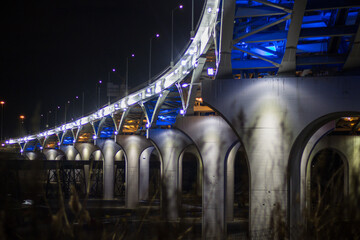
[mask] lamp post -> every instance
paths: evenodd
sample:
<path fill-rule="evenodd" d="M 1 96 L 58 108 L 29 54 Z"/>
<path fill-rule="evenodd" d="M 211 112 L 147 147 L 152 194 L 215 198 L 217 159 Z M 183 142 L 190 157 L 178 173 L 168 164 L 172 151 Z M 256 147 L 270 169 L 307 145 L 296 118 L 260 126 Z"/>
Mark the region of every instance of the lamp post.
<path fill-rule="evenodd" d="M 171 20 L 172 18 L 171 25 L 171 60 L 170 65 L 171 67 L 174 66 L 174 58 L 173 49 L 174 41 L 173 37 L 174 38 L 173 34 L 174 30 L 174 11 L 178 9 L 183 9 L 183 5 L 179 5 L 179 6 L 173 9 L 171 13 Z"/>
<path fill-rule="evenodd" d="M 0 101 L 1 107 L 1 136 L 0 140 L 3 140 L 3 129 L 4 113 L 4 109 L 5 101 Z"/>
<path fill-rule="evenodd" d="M 99 80 L 97 86 L 96 85 L 97 90 L 96 88 L 97 92 L 96 90 L 97 94 L 97 109 L 101 108 L 100 107 L 100 93 L 102 81 L 103 80 Z"/>
<path fill-rule="evenodd" d="M 148 82 L 150 85 L 151 81 L 151 60 L 152 44 L 152 40 L 160 37 L 160 36 L 158 33 L 156 34 L 150 38 L 150 42 L 149 55 L 149 78 Z"/>
<path fill-rule="evenodd" d="M 129 57 L 127 57 L 126 60 L 126 75 L 125 90 L 125 96 L 129 95 L 128 94 L 128 81 L 129 83 L 128 74 L 128 69 L 129 61 Z M 134 58 L 135 56 L 135 55 L 133 52 L 131 55 L 131 58 Z"/>
<path fill-rule="evenodd" d="M 72 121 L 74 117 L 75 119 L 77 115 L 76 112 L 76 102 L 79 98 L 78 94 L 77 96 L 76 94 L 74 101 L 73 100 L 73 104 L 72 111 L 73 109 L 72 114 Z"/>
<path fill-rule="evenodd" d="M 110 105 L 111 99 L 110 95 L 109 94 L 109 85 L 111 81 L 111 72 L 109 71 L 108 70 L 108 74 L 107 87 L 107 91 L 108 101 L 108 105 Z M 114 68 L 112 68 L 112 72 L 115 72 L 117 70 Z"/>
<path fill-rule="evenodd" d="M 60 110 L 60 106 L 57 106 L 56 110 L 55 108 L 55 118 L 54 127 L 58 126 L 57 125 L 57 112 L 59 108 Z"/>
<path fill-rule="evenodd" d="M 191 13 L 192 13 L 191 17 L 192 15 L 191 20 L 191 27 L 190 38 L 193 39 L 195 35 L 194 30 L 194 0 L 192 0 L 192 9 Z"/>
<path fill-rule="evenodd" d="M 67 112 L 68 104 L 70 104 L 70 101 L 67 101 L 65 104 L 65 106 L 64 113 L 65 111 L 64 116 L 64 122 L 66 125 L 67 121 Z"/>
<path fill-rule="evenodd" d="M 46 123 L 45 128 L 46 130 L 49 126 L 49 114 L 53 113 L 52 112 L 50 109 L 47 113 Z"/>
<path fill-rule="evenodd" d="M 82 104 L 81 117 L 85 116 L 84 115 L 84 102 L 85 98 L 84 91 L 82 93 Z"/>
<path fill-rule="evenodd" d="M 20 115 L 19 117 L 20 121 L 20 135 L 19 133 L 20 136 L 24 134 L 22 133 L 25 132 L 24 129 L 24 122 L 25 116 L 24 115 Z"/>

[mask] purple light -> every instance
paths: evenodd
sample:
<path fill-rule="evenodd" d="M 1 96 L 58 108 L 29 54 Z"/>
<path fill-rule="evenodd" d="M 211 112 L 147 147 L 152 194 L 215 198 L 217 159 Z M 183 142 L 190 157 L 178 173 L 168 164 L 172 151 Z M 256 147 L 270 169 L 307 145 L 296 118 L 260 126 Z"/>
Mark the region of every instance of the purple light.
<path fill-rule="evenodd" d="M 182 9 L 183 9 L 183 5 L 179 5 L 179 8 Z"/>
<path fill-rule="evenodd" d="M 158 38 L 160 36 L 157 32 L 156 37 Z"/>
<path fill-rule="evenodd" d="M 112 70 L 114 73 L 116 71 L 114 67 Z"/>
<path fill-rule="evenodd" d="M 58 109 L 60 109 L 60 106 L 57 106 Z"/>
<path fill-rule="evenodd" d="M 182 85 L 183 89 L 184 88 L 188 87 L 188 85 L 189 84 L 185 83 L 183 84 Z"/>
<path fill-rule="evenodd" d="M 100 85 L 102 82 L 102 80 L 99 80 Z"/>
<path fill-rule="evenodd" d="M 185 113 L 185 112 L 182 108 L 180 111 L 181 116 L 182 115 L 186 114 Z"/>
<path fill-rule="evenodd" d="M 76 96 L 76 100 L 77 99 L 80 97 Z"/>
<path fill-rule="evenodd" d="M 131 54 L 131 57 L 135 57 L 135 54 Z"/>

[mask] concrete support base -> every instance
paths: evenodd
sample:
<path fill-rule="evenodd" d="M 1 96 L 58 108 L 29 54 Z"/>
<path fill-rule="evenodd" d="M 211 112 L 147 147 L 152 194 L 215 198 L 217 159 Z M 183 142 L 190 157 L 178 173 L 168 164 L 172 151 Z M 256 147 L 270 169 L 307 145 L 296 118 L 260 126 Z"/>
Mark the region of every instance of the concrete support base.
<path fill-rule="evenodd" d="M 142 136 L 134 135 L 118 135 L 116 138 L 116 142 L 121 146 L 124 151 L 126 159 L 126 168 L 125 199 L 125 206 L 130 209 L 134 209 L 138 205 L 139 197 L 139 161 L 141 153 L 147 148 L 151 146 L 151 142 Z"/>
<path fill-rule="evenodd" d="M 182 118 L 177 121 L 176 126 L 191 138 L 198 148 L 202 157 L 203 167 L 203 216 L 202 235 L 204 239 L 220 239 L 224 238 L 226 233 L 225 216 L 225 164 L 229 151 L 238 139 L 228 125 L 221 117 L 213 116 L 209 116 L 207 117 L 188 117 Z"/>
<path fill-rule="evenodd" d="M 175 129 L 161 129 L 157 130 L 150 130 L 150 137 L 151 139 L 159 150 L 162 157 L 163 165 L 163 171 L 162 180 L 163 184 L 162 199 L 162 203 L 163 215 L 166 219 L 171 220 L 176 220 L 178 217 L 179 202 L 178 195 L 178 180 L 179 178 L 178 173 L 178 169 L 179 159 L 181 154 L 183 150 L 187 145 L 191 144 L 191 140 L 184 134 L 182 132 Z"/>

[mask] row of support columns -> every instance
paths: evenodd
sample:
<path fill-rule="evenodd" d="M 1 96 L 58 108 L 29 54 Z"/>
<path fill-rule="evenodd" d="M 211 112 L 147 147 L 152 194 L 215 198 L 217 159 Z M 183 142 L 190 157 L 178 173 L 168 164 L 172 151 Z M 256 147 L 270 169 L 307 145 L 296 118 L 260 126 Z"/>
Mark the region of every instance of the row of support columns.
<path fill-rule="evenodd" d="M 90 160 L 92 154 L 99 149 L 102 153 L 103 163 L 103 198 L 107 200 L 114 198 L 115 162 L 121 151 L 124 155 L 126 172 L 125 203 L 126 208 L 133 209 L 137 207 L 140 200 L 149 199 L 148 189 L 149 183 L 149 160 L 153 151 L 157 151 L 161 163 L 160 165 L 162 182 L 161 195 L 161 206 L 162 216 L 169 221 L 175 221 L 179 219 L 180 200 L 179 187 L 181 187 L 181 161 L 185 151 L 190 152 L 199 159 L 198 169 L 200 173 L 197 181 L 202 181 L 202 237 L 208 239 L 221 239 L 226 232 L 226 215 L 230 210 L 225 213 L 226 185 L 226 165 L 228 157 L 235 158 L 234 151 L 239 148 L 238 140 L 230 127 L 221 117 L 213 116 L 205 117 L 185 117 L 178 120 L 175 127 L 171 129 L 151 129 L 147 137 L 136 135 L 118 135 L 115 140 L 107 140 L 97 139 L 95 144 L 87 143 L 78 143 L 73 146 L 61 147 L 67 158 L 75 161 L 78 152 L 82 160 Z M 86 182 L 89 183 L 89 169 L 84 169 Z"/>

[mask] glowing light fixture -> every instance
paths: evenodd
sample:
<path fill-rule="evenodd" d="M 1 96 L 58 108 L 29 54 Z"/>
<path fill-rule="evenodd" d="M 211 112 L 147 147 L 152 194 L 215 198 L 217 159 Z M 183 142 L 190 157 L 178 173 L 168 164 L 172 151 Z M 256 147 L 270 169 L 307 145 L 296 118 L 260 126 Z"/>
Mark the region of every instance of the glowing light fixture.
<path fill-rule="evenodd" d="M 182 86 L 184 88 L 188 87 L 189 85 L 187 83 L 183 83 Z"/>
<path fill-rule="evenodd" d="M 208 76 L 214 76 L 214 69 L 212 68 L 208 68 L 207 71 Z"/>

